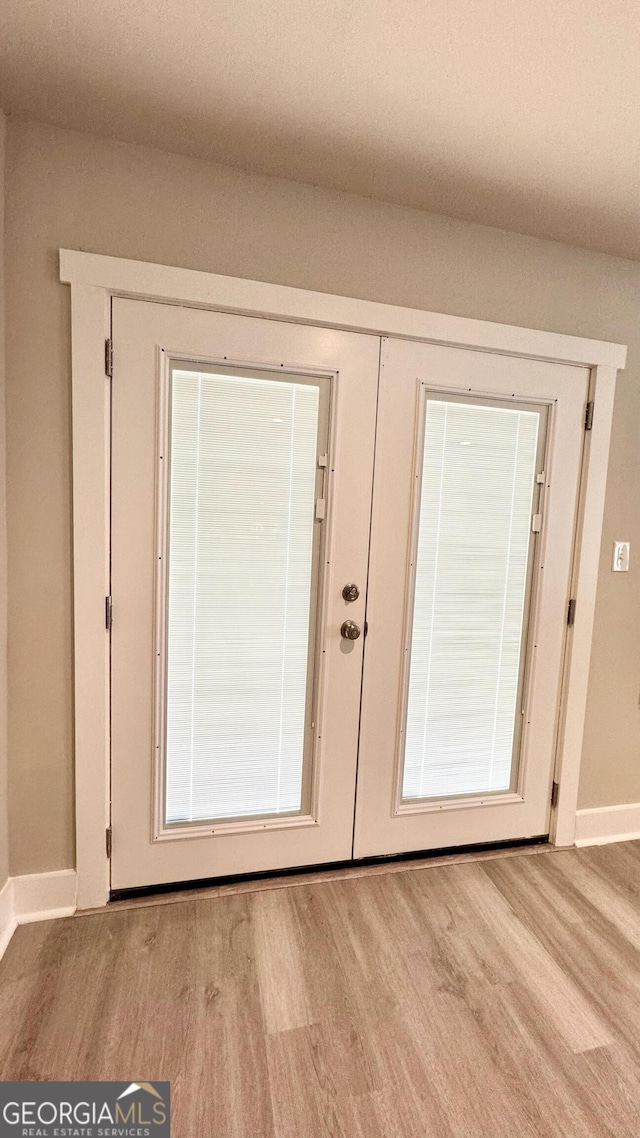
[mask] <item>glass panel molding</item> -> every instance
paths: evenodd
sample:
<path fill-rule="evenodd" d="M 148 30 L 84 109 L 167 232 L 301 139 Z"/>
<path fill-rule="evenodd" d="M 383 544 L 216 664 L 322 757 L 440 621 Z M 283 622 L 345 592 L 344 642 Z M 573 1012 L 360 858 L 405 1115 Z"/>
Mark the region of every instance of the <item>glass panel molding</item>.
<path fill-rule="evenodd" d="M 315 557 L 314 542 L 320 387 L 315 383 L 247 374 L 222 374 L 173 366 L 171 378 L 170 419 L 170 462 L 167 548 L 165 708 L 165 823 L 172 824 L 301 812 L 306 757 L 311 742 L 307 714 L 312 656 Z"/>
<path fill-rule="evenodd" d="M 521 680 L 532 521 L 541 412 L 479 402 L 426 397 L 426 403 L 406 718 L 402 800 L 450 797 L 509 791 L 513 784 L 518 701 Z"/>

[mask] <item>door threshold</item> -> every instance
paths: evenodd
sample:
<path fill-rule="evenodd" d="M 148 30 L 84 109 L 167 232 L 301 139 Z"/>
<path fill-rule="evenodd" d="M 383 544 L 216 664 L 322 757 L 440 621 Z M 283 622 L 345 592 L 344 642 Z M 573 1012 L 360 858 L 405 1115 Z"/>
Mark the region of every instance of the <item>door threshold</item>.
<path fill-rule="evenodd" d="M 276 885 L 285 878 L 293 878 L 292 884 L 303 883 L 300 879 L 306 876 L 321 880 L 341 871 L 356 871 L 355 876 L 361 875 L 357 871 L 384 871 L 386 866 L 391 871 L 398 871 L 405 865 L 410 869 L 415 862 L 441 863 L 445 861 L 460 861 L 483 855 L 490 856 L 510 852 L 526 851 L 529 847 L 549 845 L 549 835 L 537 835 L 529 838 L 407 852 L 354 859 L 235 875 L 231 875 L 111 890 L 109 896 L 109 903 L 140 900 L 174 894 L 215 890 L 225 886 L 225 892 L 233 892 L 235 887 L 249 886 L 253 883 L 264 882 L 266 889 L 271 881 Z"/>

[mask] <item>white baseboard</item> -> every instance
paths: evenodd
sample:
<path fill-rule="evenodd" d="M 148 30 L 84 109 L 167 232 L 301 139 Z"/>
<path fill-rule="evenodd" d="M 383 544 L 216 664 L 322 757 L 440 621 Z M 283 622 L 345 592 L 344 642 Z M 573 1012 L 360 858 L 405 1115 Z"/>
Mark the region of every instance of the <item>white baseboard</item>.
<path fill-rule="evenodd" d="M 17 925 L 69 916 L 76 911 L 77 875 L 75 870 L 62 870 L 49 873 L 19 876 L 9 879 L 0 893 L 0 960 Z"/>
<path fill-rule="evenodd" d="M 576 822 L 575 845 L 580 847 L 595 844 L 602 844 L 630 840 L 640 840 L 640 803 L 631 803 L 612 806 L 580 810 L 576 814 Z"/>
<path fill-rule="evenodd" d="M 51 919 L 72 915 L 76 908 L 77 876 L 75 870 L 62 870 L 48 873 L 21 876 L 13 878 L 14 908 L 16 919 L 19 924 Z"/>
<path fill-rule="evenodd" d="M 17 923 L 15 917 L 13 901 L 13 881 L 10 877 L 0 891 L 0 961 L 4 953 L 15 930 Z"/>

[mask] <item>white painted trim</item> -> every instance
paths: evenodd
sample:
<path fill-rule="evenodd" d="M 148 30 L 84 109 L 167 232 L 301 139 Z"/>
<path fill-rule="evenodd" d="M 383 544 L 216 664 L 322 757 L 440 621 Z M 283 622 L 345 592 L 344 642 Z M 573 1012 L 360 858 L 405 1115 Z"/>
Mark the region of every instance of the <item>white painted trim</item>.
<path fill-rule="evenodd" d="M 17 922 L 15 916 L 13 898 L 13 880 L 9 877 L 0 891 L 0 960 L 1 960 L 17 926 Z"/>
<path fill-rule="evenodd" d="M 631 840 L 640 840 L 640 802 L 603 807 L 578 810 L 576 816 L 576 825 L 575 844 L 580 847 L 584 846 Z"/>
<path fill-rule="evenodd" d="M 607 365 L 619 369 L 625 366 L 627 349 L 622 345 L 419 310 L 180 268 L 62 249 L 60 253 L 60 280 L 73 285 L 99 286 L 114 295 L 169 301 L 242 314 L 259 314 L 273 318 L 394 336 L 592 366 Z"/>
<path fill-rule="evenodd" d="M 77 875 L 75 870 L 62 870 L 53 872 L 9 878 L 0 892 L 0 960 L 3 955 L 17 926 L 23 924 L 71 916 L 76 910 Z"/>
<path fill-rule="evenodd" d="M 108 899 L 109 882 L 105 835 L 110 812 L 109 785 L 109 639 L 105 624 L 105 600 L 110 588 L 110 394 L 104 359 L 105 340 L 110 334 L 110 296 L 102 287 L 81 284 L 72 286 L 71 309 L 72 357 L 73 515 L 74 551 L 75 781 L 76 822 L 76 864 L 78 872 L 78 906 L 82 908 L 102 906 Z"/>
<path fill-rule="evenodd" d="M 21 876 L 13 878 L 13 892 L 14 912 L 18 924 L 29 923 L 72 915 L 76 909 L 77 875 L 75 870 L 62 870 L 48 873 Z"/>
<path fill-rule="evenodd" d="M 601 366 L 592 369 L 590 396 L 594 401 L 593 430 L 586 432 L 575 547 L 571 596 L 576 599 L 575 621 L 567 636 L 555 780 L 559 784 L 557 807 L 552 810 L 550 840 L 561 847 L 574 843 L 581 759 L 586 711 L 603 519 L 615 389 L 617 373 L 615 367 Z"/>
<path fill-rule="evenodd" d="M 573 844 L 603 512 L 616 371 L 626 362 L 626 348 L 621 345 L 404 308 L 264 283 L 68 250 L 60 250 L 60 280 L 71 284 L 72 321 L 75 715 L 76 751 L 76 837 L 79 909 L 106 905 L 110 883 L 104 839 L 109 810 L 108 717 L 108 639 L 104 625 L 104 602 L 109 582 L 109 446 L 108 385 L 104 373 L 104 339 L 108 336 L 110 298 L 116 295 L 260 316 L 586 366 L 592 368 L 592 396 L 595 400 L 594 425 L 586 443 L 572 595 L 577 600 L 575 625 L 568 636 L 557 769 L 560 786 L 558 805 L 553 812 L 551 840 L 560 845 Z"/>

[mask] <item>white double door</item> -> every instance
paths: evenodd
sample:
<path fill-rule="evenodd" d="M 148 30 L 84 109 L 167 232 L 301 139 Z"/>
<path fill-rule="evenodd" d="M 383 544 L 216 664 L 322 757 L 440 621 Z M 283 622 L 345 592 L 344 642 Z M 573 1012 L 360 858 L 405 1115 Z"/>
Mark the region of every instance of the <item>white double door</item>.
<path fill-rule="evenodd" d="M 113 302 L 111 739 L 112 745 L 112 890 L 117 890 L 547 834 L 588 379 L 585 368 L 118 298 Z"/>

